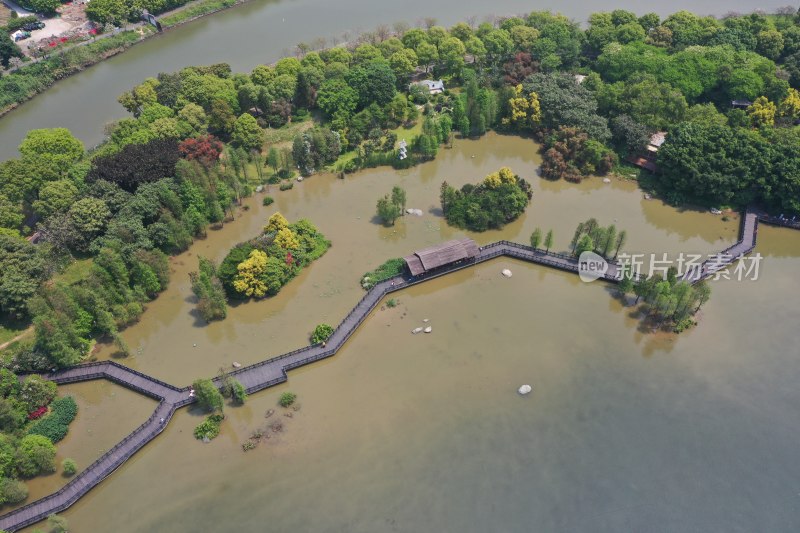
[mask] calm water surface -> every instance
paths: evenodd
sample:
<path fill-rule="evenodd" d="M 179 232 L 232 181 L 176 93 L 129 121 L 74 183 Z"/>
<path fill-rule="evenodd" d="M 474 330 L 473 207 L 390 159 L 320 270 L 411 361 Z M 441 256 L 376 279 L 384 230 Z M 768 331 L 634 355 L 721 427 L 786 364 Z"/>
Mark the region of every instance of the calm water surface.
<path fill-rule="evenodd" d="M 227 62 L 237 71 L 249 71 L 256 65 L 275 61 L 302 41 L 309 42 L 321 37 L 338 43 L 359 30 L 373 30 L 377 25 L 405 21 L 413 24 L 423 17 L 435 17 L 441 24 L 450 25 L 474 15 L 478 21 L 490 15 L 503 16 L 543 9 L 556 10 L 583 22 L 591 12 L 621 8 L 641 13 L 656 11 L 664 15 L 684 8 L 698 13 L 721 15 L 732 10 L 744 12 L 760 9 L 770 12 L 786 4 L 786 0 L 738 0 L 697 2 L 678 0 L 661 4 L 634 0 L 606 0 L 589 2 L 577 0 L 500 0 L 489 3 L 479 0 L 441 0 L 434 2 L 423 0 L 388 1 L 382 0 L 256 0 L 250 3 L 165 33 L 62 82 L 0 120 L 0 161 L 16 155 L 20 140 L 30 128 L 68 127 L 90 147 L 102 141 L 104 123 L 127 116 L 116 100 L 118 96 L 147 77 L 191 65 Z"/>
<path fill-rule="evenodd" d="M 191 434 L 201 415 L 182 409 L 164 433 L 65 514 L 74 531 L 408 531 L 796 531 L 800 526 L 796 445 L 800 432 L 797 348 L 796 273 L 800 267 L 800 233 L 761 226 L 757 251 L 765 256 L 758 282 L 714 282 L 712 300 L 704 307 L 701 326 L 681 336 L 646 334 L 605 284 L 582 284 L 575 276 L 503 258 L 403 291 L 397 308 L 375 311 L 337 357 L 291 373 L 288 384 L 252 396 L 244 407 L 228 409 L 222 435 L 210 444 L 197 443 Z M 629 231 L 629 250 L 705 252 L 722 248 L 736 237 L 737 222 L 698 212 L 682 212 L 643 198 L 633 184 L 592 180 L 578 186 L 541 181 L 534 175 L 538 161 L 533 141 L 490 135 L 485 140 L 459 142 L 434 162 L 400 173 L 379 168 L 342 180 L 320 175 L 276 196 L 276 203 L 265 209 L 256 197 L 240 218 L 173 260 L 173 284 L 124 335 L 137 355 L 122 362 L 180 386 L 238 360 L 244 364 L 302 345 L 316 322 L 337 323 L 362 294 L 357 284 L 361 272 L 391 256 L 462 234 L 445 226 L 435 213 L 439 183 L 472 183 L 504 163 L 533 182 L 535 196 L 525 216 L 503 230 L 472 236 L 483 243 L 505 238 L 524 242 L 534 227 L 554 228 L 557 249 L 566 249 L 575 224 L 591 216 Z M 194 320 L 186 273 L 195 267 L 198 254 L 220 259 L 232 244 L 254 234 L 276 208 L 291 219 L 307 215 L 334 243 L 332 249 L 273 299 L 234 307 L 227 320 L 204 328 Z M 409 206 L 424 209 L 424 217 L 405 217 L 392 229 L 373 224 L 374 201 L 397 183 L 407 188 Z M 291 417 L 263 417 L 286 389 L 297 393 L 302 408 Z M 281 419 L 285 429 L 246 454 L 240 448 L 253 431 Z M 429 336 L 409 334 L 427 318 L 434 331 Z M 120 432 L 141 422 L 142 414 L 114 424 Z M 535 391 L 524 399 L 514 391 L 529 382 Z M 514 271 L 511 279 L 499 275 L 504 267 Z"/>

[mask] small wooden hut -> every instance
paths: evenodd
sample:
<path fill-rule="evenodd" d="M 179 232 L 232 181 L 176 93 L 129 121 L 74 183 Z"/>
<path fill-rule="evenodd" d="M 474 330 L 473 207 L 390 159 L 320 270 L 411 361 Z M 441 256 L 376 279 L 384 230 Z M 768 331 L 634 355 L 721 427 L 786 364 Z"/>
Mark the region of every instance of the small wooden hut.
<path fill-rule="evenodd" d="M 465 260 L 472 259 L 478 255 L 479 248 L 475 242 L 471 239 L 459 239 L 445 242 L 434 246 L 419 250 L 408 256 L 404 257 L 404 259 L 412 276 L 417 276 L 445 266 Z"/>

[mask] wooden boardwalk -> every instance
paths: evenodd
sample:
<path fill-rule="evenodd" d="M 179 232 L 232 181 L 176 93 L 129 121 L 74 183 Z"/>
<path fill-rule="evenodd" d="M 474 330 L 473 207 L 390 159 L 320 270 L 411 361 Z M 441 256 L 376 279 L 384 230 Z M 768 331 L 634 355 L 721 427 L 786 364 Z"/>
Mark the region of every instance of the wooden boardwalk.
<path fill-rule="evenodd" d="M 189 396 L 190 387 L 178 388 L 109 360 L 77 366 L 48 374 L 43 377 L 61 384 L 97 379 L 106 379 L 158 400 L 160 404 L 148 420 L 54 494 L 33 502 L 0 517 L 0 530 L 14 531 L 43 520 L 50 514 L 62 511 L 70 506 L 109 475 L 146 444 L 160 434 L 176 410 L 193 402 L 195 398 Z M 338 326 L 325 345 L 309 346 L 236 370 L 229 373 L 243 384 L 249 394 L 287 381 L 287 371 L 334 355 L 346 342 L 386 295 L 501 256 L 506 256 L 578 274 L 578 261 L 572 256 L 539 250 L 509 241 L 500 241 L 481 247 L 476 257 L 443 267 L 416 277 L 400 276 L 380 282 L 370 289 Z M 704 279 L 753 249 L 756 243 L 758 216 L 755 211 L 748 210 L 743 220 L 739 242 L 718 254 L 719 259 L 706 261 L 694 274 L 695 278 L 684 276 L 687 281 L 695 282 Z M 621 275 L 618 263 L 609 262 L 608 269 L 601 278 L 616 283 Z"/>
<path fill-rule="evenodd" d="M 755 248 L 757 239 L 759 215 L 755 209 L 748 208 L 741 222 L 739 239 L 735 244 L 716 254 L 697 266 L 689 269 L 682 277 L 683 280 L 692 283 L 696 283 L 702 280 L 707 279 L 749 253 Z"/>

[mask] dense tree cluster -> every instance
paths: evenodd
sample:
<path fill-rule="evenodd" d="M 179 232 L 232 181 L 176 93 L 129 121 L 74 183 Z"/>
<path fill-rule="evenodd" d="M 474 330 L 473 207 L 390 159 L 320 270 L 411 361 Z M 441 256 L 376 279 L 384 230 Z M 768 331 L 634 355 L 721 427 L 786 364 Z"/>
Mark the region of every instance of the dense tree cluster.
<path fill-rule="evenodd" d="M 612 150 L 599 141 L 592 139 L 580 129 L 562 126 L 546 139 L 541 169 L 542 176 L 549 179 L 558 179 L 562 178 L 568 181 L 579 182 L 586 176 L 592 174 L 604 174 L 610 171 L 617 161 L 617 156 Z"/>
<path fill-rule="evenodd" d="M 56 471 L 54 442 L 58 442 L 66 435 L 69 424 L 77 415 L 77 405 L 72 397 L 56 398 L 56 384 L 33 374 L 22 381 L 8 369 L 2 368 L 0 372 L 0 464 L 0 505 L 7 504 L 11 505 L 19 503 L 27 498 L 28 490 L 21 478 L 29 478 Z"/>
<path fill-rule="evenodd" d="M 217 269 L 216 274 L 228 296 L 234 299 L 260 298 L 277 294 L 283 285 L 298 274 L 303 268 L 326 252 L 330 244 L 312 223 L 304 219 L 291 224 L 279 213 L 275 213 L 270 218 L 262 233 L 257 237 L 233 247 Z"/>
<path fill-rule="evenodd" d="M 406 203 L 406 191 L 398 186 L 394 186 L 390 196 L 389 193 L 377 201 L 376 212 L 379 219 L 386 225 L 393 226 L 397 218 L 404 214 Z"/>
<path fill-rule="evenodd" d="M 575 256 L 580 256 L 583 252 L 592 251 L 609 259 L 616 258 L 627 239 L 627 235 L 625 230 L 618 231 L 615 225 L 611 225 L 607 227 L 600 226 L 595 218 L 590 218 L 589 220 L 579 223 L 573 235 L 571 246 L 572 251 Z"/>
<path fill-rule="evenodd" d="M 506 166 L 498 171 L 490 174 L 478 185 L 467 184 L 458 190 L 443 182 L 441 187 L 440 198 L 442 209 L 449 224 L 474 231 L 484 231 L 488 229 L 497 229 L 519 217 L 530 202 L 532 193 L 529 183 L 515 174 Z"/>
<path fill-rule="evenodd" d="M 744 205 L 759 201 L 775 212 L 788 213 L 800 213 L 800 166 L 797 155 L 800 144 L 800 133 L 797 129 L 777 128 L 763 128 L 757 131 L 746 128 L 732 128 L 726 125 L 694 123 L 684 123 L 675 128 L 659 151 L 660 181 L 668 199 L 673 202 L 693 201 L 713 206 L 730 205 Z"/>
<path fill-rule="evenodd" d="M 619 287 L 620 292 L 624 295 L 631 293 L 636 295 L 635 304 L 642 298 L 645 306 L 645 311 L 644 319 L 653 321 L 656 327 L 668 328 L 677 333 L 681 332 L 691 327 L 695 324 L 693 317 L 704 303 L 710 298 L 711 290 L 705 280 L 693 285 L 686 282 L 678 280 L 676 269 L 670 268 L 664 277 L 652 276 L 633 280 L 628 271 L 624 272 Z"/>
<path fill-rule="evenodd" d="M 220 280 L 217 274 L 217 268 L 213 262 L 201 256 L 198 258 L 199 262 L 199 266 L 198 271 L 189 273 L 193 292 L 197 298 L 197 310 L 201 317 L 208 322 L 215 320 L 223 320 L 227 315 L 227 305 L 225 297 L 225 293 Z"/>

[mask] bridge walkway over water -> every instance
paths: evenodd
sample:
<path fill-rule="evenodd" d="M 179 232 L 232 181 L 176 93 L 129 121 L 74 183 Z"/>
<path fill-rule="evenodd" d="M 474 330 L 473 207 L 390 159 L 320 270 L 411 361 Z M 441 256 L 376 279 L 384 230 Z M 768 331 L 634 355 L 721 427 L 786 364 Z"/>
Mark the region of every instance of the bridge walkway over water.
<path fill-rule="evenodd" d="M 55 493 L 19 508 L 0 517 L 0 529 L 14 531 L 43 520 L 49 515 L 66 509 L 118 468 L 142 447 L 161 433 L 176 410 L 195 401 L 188 387 L 178 388 L 112 361 L 105 361 L 76 366 L 43 375 L 48 379 L 63 384 L 96 379 L 107 379 L 160 401 L 159 405 L 149 419 Z M 550 252 L 507 241 L 499 241 L 482 247 L 474 258 L 454 263 L 416 277 L 398 276 L 381 282 L 372 287 L 337 327 L 324 345 L 309 346 L 233 371 L 229 374 L 240 381 L 250 394 L 286 381 L 288 371 L 334 355 L 346 342 L 386 295 L 501 256 L 506 256 L 578 274 L 579 262 L 572 256 Z M 739 241 L 703 264 L 699 270 L 687 273 L 684 280 L 694 282 L 707 278 L 720 269 L 753 250 L 756 243 L 759 214 L 754 210 L 748 209 L 742 221 Z M 621 270 L 620 264 L 609 262 L 608 269 L 601 277 L 607 281 L 618 282 Z M 214 381 L 219 385 L 219 377 Z"/>

